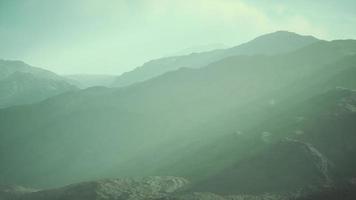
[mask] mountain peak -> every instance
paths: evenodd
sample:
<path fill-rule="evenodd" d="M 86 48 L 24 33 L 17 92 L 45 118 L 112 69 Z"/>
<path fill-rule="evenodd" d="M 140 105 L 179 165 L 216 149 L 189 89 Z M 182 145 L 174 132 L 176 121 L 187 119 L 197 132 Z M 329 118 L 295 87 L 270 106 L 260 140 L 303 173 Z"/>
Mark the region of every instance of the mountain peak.
<path fill-rule="evenodd" d="M 249 55 L 258 54 L 273 55 L 286 53 L 291 52 L 316 42 L 321 41 L 313 36 L 301 35 L 295 33 L 287 31 L 277 31 L 263 35 L 262 35 L 248 42 L 232 48 L 232 55 L 241 54 Z"/>
<path fill-rule="evenodd" d="M 252 40 L 251 42 L 259 42 L 264 41 L 275 42 L 277 41 L 281 43 L 289 42 L 293 41 L 307 43 L 312 43 L 320 40 L 315 37 L 310 35 L 303 35 L 288 31 L 280 30 L 282 31 L 278 31 L 265 34 L 258 37 Z"/>
<path fill-rule="evenodd" d="M 262 38 L 284 38 L 282 37 L 289 38 L 287 37 L 292 38 L 309 38 L 315 40 L 320 40 L 315 37 L 310 35 L 304 35 L 289 31 L 284 30 L 280 30 L 278 31 L 277 31 L 265 34 L 258 37 L 255 39 Z"/>

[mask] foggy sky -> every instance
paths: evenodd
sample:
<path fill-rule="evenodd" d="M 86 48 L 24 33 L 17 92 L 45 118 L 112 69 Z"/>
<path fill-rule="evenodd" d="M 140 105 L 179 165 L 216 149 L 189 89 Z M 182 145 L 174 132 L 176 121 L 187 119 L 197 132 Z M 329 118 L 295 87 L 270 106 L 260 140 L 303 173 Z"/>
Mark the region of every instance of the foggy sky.
<path fill-rule="evenodd" d="M 279 30 L 287 30 L 303 34 L 313 35 L 322 39 L 331 39 L 356 38 L 356 1 L 350 0 L 312 0 L 289 1 L 267 0 L 59 0 L 0 0 L 0 59 L 13 59 L 22 60 L 30 64 L 51 70 L 61 74 L 83 73 L 118 74 L 132 69 L 151 59 L 172 54 L 191 47 L 212 44 L 223 44 L 231 46 L 244 42 L 262 34 Z"/>

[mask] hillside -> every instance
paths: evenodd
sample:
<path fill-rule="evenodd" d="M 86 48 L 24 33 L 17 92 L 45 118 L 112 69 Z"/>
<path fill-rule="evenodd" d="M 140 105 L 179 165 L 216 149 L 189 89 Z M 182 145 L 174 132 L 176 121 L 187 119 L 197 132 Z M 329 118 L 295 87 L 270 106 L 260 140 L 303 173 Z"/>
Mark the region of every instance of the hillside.
<path fill-rule="evenodd" d="M 257 132 L 255 136 L 255 144 L 260 140 L 268 145 L 262 150 L 233 164 L 207 179 L 198 182 L 188 190 L 204 192 L 213 192 L 223 194 L 246 193 L 252 194 L 277 193 L 293 192 L 297 189 L 307 189 L 310 187 L 320 187 L 342 183 L 348 183 L 355 175 L 355 161 L 352 159 L 356 153 L 356 149 L 353 144 L 355 137 L 354 132 L 355 128 L 356 112 L 352 109 L 356 104 L 356 92 L 352 90 L 338 88 L 324 93 L 297 104 L 297 105 L 282 112 L 272 112 L 269 119 L 262 125 L 264 130 L 252 130 Z M 241 136 L 236 134 L 236 140 Z M 238 145 L 238 141 L 234 143 Z"/>

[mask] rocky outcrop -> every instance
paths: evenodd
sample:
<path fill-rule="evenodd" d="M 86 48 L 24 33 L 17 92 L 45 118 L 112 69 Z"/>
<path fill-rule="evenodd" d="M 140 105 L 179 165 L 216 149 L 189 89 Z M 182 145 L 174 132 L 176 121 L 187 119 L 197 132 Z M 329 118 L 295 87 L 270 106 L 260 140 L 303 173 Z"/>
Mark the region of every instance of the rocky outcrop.
<path fill-rule="evenodd" d="M 188 183 L 187 179 L 176 177 L 149 177 L 145 178 L 133 178 L 111 179 L 79 183 L 60 188 L 35 191 L 29 191 L 23 192 L 20 190 L 12 190 L 12 192 L 2 193 L 1 200 L 74 200 L 138 200 L 161 199 L 167 197 L 170 193 L 174 192 Z"/>

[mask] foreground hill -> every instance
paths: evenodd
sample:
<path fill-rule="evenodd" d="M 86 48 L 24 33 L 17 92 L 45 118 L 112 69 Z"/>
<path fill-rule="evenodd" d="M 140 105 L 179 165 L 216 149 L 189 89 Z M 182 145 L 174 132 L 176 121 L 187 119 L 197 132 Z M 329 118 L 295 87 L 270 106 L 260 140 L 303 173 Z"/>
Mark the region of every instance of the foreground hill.
<path fill-rule="evenodd" d="M 113 85 L 113 86 L 120 87 L 147 80 L 170 71 L 176 70 L 183 67 L 190 68 L 198 68 L 203 67 L 209 64 L 230 56 L 243 55 L 257 55 L 261 54 L 266 55 L 273 55 L 290 52 L 319 41 L 319 40 L 311 36 L 304 36 L 289 32 L 283 31 L 278 31 L 278 32 L 267 34 L 259 37 L 251 41 L 235 47 L 210 51 L 201 53 L 194 53 L 189 55 L 168 57 L 155 60 L 148 62 L 132 71 L 123 74 L 117 78 Z"/>
<path fill-rule="evenodd" d="M 354 176 L 353 165 L 346 164 L 347 160 L 353 162 L 354 149 L 349 146 L 354 140 L 352 133 L 354 129 L 353 92 L 330 95 L 327 91 L 333 91 L 336 87 L 355 88 L 356 41 L 347 41 L 318 42 L 288 54 L 271 56 L 240 56 L 230 57 L 200 69 L 183 69 L 165 74 L 154 79 L 125 88 L 111 89 L 96 87 L 81 91 L 75 91 L 54 97 L 38 104 L 0 110 L 0 175 L 2 183 L 49 187 L 98 178 L 119 176 L 170 175 L 185 177 L 192 181 L 193 188 L 201 192 L 213 191 L 219 194 L 230 194 L 236 192 L 247 192 L 262 193 L 268 191 L 291 190 L 311 184 L 324 184 L 325 177 L 317 167 L 322 161 L 313 162 L 308 159 L 312 151 L 305 153 L 298 149 L 309 145 L 296 145 L 292 142 L 277 145 L 287 137 L 300 135 L 304 137 L 291 137 L 305 144 L 309 144 L 324 156 L 336 162 L 338 167 L 333 173 L 339 173 L 342 180 Z M 306 166 L 305 170 L 301 169 L 286 179 L 262 176 L 263 180 L 271 179 L 277 181 L 270 185 L 263 181 L 258 182 L 260 176 L 254 176 L 261 165 L 258 160 L 277 160 L 264 169 L 268 173 L 283 175 L 290 174 L 289 167 L 294 159 L 282 154 L 275 157 L 273 152 L 289 149 L 301 162 L 299 166 Z M 324 123 L 332 125 L 345 135 L 343 140 L 335 140 L 335 132 L 332 128 L 322 129 Z M 337 104 L 347 102 L 340 108 L 348 110 L 340 114 L 341 118 L 321 117 L 328 114 L 332 116 L 339 113 Z M 254 188 L 246 187 L 235 188 L 243 183 L 239 180 L 250 180 Z M 216 187 L 215 182 L 224 187 Z M 291 159 L 284 163 L 283 158 Z M 340 148 L 344 143 L 346 148 Z"/>
<path fill-rule="evenodd" d="M 49 71 L 27 65 L 28 64 L 18 61 L 0 60 L 0 108 L 16 105 L 28 104 L 41 101 L 49 97 L 53 96 L 72 90 L 76 89 L 76 87 L 66 82 L 64 78 L 57 75 Z"/>

